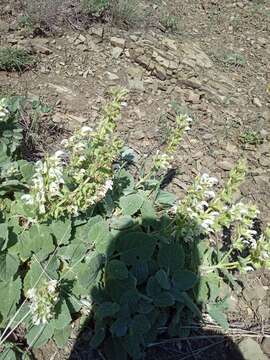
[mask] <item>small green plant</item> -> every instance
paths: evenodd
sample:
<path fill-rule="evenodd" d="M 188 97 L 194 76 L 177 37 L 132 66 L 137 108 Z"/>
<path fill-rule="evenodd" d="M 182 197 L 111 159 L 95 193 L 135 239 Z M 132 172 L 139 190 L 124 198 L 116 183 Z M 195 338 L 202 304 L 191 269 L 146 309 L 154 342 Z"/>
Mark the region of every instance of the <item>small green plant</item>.
<path fill-rule="evenodd" d="M 251 270 L 262 267 L 270 268 L 270 227 L 263 234 L 256 232 L 254 222 L 259 212 L 253 205 L 234 201 L 234 196 L 245 176 L 245 164 L 241 162 L 232 170 L 224 187 L 217 192 L 217 179 L 206 174 L 199 175 L 180 202 L 174 194 L 160 188 L 182 136 L 190 127 L 192 121 L 187 115 L 177 114 L 174 129 L 168 137 L 163 153 L 157 152 L 150 161 L 147 172 L 143 167 L 139 175 L 133 176 L 128 166 L 132 152 L 127 150 L 114 132 L 125 92 L 116 92 L 113 101 L 105 108 L 101 124 L 95 129 L 84 127 L 62 142 L 62 149 L 36 162 L 29 162 L 20 158 L 20 146 L 22 135 L 19 118 L 18 104 L 13 100 L 1 98 L 0 107 L 0 329 L 0 345 L 6 357 L 13 358 L 21 355 L 16 344 L 12 343 L 10 335 L 22 324 L 25 330 L 27 350 L 40 347 L 53 338 L 58 347 L 64 347 L 70 337 L 72 321 L 80 316 L 82 321 L 91 318 L 94 325 L 94 335 L 89 340 L 92 347 L 97 348 L 109 359 L 123 358 L 142 359 L 149 344 L 154 344 L 162 328 L 167 337 L 185 336 L 194 318 L 202 320 L 202 311 L 207 313 L 226 330 L 228 325 L 224 312 L 227 307 L 226 296 L 219 291 L 225 282 L 234 287 L 234 272 Z M 224 231 L 232 233 L 229 244 L 225 249 L 223 242 Z"/>
<path fill-rule="evenodd" d="M 239 66 L 244 66 L 246 63 L 245 57 L 241 54 L 237 53 L 226 53 L 224 56 L 222 61 L 226 64 L 230 65 Z"/>
<path fill-rule="evenodd" d="M 137 24 L 141 21 L 143 15 L 141 11 L 140 10 L 139 5 L 140 5 L 138 0 L 128 1 L 130 0 L 113 0 L 112 2 L 111 0 L 110 10 L 112 18 L 112 20 L 115 24 L 122 25 L 133 26 Z"/>
<path fill-rule="evenodd" d="M 259 145 L 259 144 L 263 143 L 263 139 L 259 132 L 252 129 L 246 129 L 240 137 L 240 141 L 245 144 L 255 145 Z"/>
<path fill-rule="evenodd" d="M 91 14 L 98 16 L 100 16 L 104 11 L 108 9 L 110 2 L 110 0 L 80 0 L 82 1 L 82 5 L 85 11 L 86 11 Z"/>
<path fill-rule="evenodd" d="M 164 12 L 161 16 L 160 21 L 161 23 L 166 29 L 167 30 L 174 32 L 177 32 L 179 29 L 179 19 L 178 17 L 173 15 L 170 13 Z"/>
<path fill-rule="evenodd" d="M 35 60 L 26 50 L 13 48 L 0 48 L 0 71 L 23 71 L 30 67 L 34 65 L 35 61 Z"/>

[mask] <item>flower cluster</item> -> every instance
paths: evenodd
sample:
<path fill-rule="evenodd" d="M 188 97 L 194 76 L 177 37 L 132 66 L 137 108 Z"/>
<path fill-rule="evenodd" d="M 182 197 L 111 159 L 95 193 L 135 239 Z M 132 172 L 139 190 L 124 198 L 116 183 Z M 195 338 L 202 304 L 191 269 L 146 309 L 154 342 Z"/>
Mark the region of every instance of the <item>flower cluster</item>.
<path fill-rule="evenodd" d="M 9 114 L 9 112 L 7 108 L 7 99 L 5 98 L 1 98 L 0 101 L 0 121 L 2 121 L 6 119 L 6 118 Z"/>
<path fill-rule="evenodd" d="M 180 203 L 177 209 L 177 220 L 182 225 L 178 227 L 182 233 L 181 235 L 184 236 L 185 240 L 189 240 L 194 237 L 202 233 L 207 234 L 214 231 L 214 225 L 216 220 L 220 213 L 211 209 L 210 206 L 211 201 L 215 198 L 216 194 L 214 188 L 218 182 L 217 178 L 211 177 L 207 174 L 203 174 L 202 176 L 198 176 L 188 191 L 187 195 Z"/>
<path fill-rule="evenodd" d="M 183 135 L 186 131 L 190 130 L 190 126 L 193 120 L 186 114 L 181 114 L 176 117 L 176 125 L 175 129 L 172 129 L 168 140 L 167 151 L 165 151 L 169 154 L 173 154 L 176 150 L 178 146 L 182 139 Z"/>
<path fill-rule="evenodd" d="M 65 154 L 63 151 L 57 151 L 53 156 L 48 157 L 43 161 L 37 161 L 35 165 L 35 172 L 32 179 L 32 185 L 30 188 L 30 194 L 25 194 L 21 197 L 22 201 L 28 205 L 33 205 L 37 207 L 39 214 L 45 214 L 48 206 L 51 201 L 56 198 L 61 196 L 62 187 L 64 183 L 63 172 L 63 158 Z"/>
<path fill-rule="evenodd" d="M 95 132 L 91 127 L 85 126 L 75 132 L 69 139 L 65 139 L 62 143 L 64 151 L 60 150 L 43 161 L 38 161 L 35 167 L 35 171 L 29 191 L 29 194 L 23 195 L 21 199 L 27 204 L 35 207 L 38 211 L 38 216 L 43 215 L 45 216 L 50 215 L 57 217 L 62 214 L 67 213 L 77 216 L 80 211 L 84 211 L 104 198 L 108 190 L 112 189 L 113 168 L 112 165 L 120 153 L 123 146 L 122 142 L 113 133 L 116 126 L 116 120 L 120 112 L 120 99 L 123 94 L 119 93 L 111 104 L 106 107 L 102 122 Z"/>
<path fill-rule="evenodd" d="M 30 312 L 31 310 L 33 324 L 37 325 L 42 324 L 46 324 L 49 320 L 53 318 L 54 314 L 54 309 L 59 297 L 58 298 L 57 281 L 55 280 L 45 281 L 39 288 L 32 288 L 27 291 L 26 296 L 30 303 Z"/>

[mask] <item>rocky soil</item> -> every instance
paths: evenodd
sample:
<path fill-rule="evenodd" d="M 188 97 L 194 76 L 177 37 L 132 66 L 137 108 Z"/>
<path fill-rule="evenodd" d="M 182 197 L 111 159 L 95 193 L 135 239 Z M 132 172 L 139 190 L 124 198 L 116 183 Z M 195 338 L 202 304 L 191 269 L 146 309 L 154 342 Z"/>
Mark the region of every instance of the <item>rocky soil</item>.
<path fill-rule="evenodd" d="M 177 110 L 187 111 L 193 119 L 192 129 L 185 138 L 175 159 L 176 176 L 171 185 L 180 198 L 197 173 L 207 172 L 219 177 L 221 184 L 226 179 L 228 172 L 239 158 L 246 158 L 248 163 L 248 176 L 238 196 L 258 204 L 261 213 L 260 218 L 265 223 L 270 217 L 270 70 L 270 4 L 268 0 L 262 1 L 174 0 L 169 4 L 179 19 L 179 30 L 175 33 L 166 31 L 153 14 L 149 21 L 149 26 L 126 31 L 106 25 L 94 24 L 87 30 L 79 28 L 75 30 L 68 29 L 61 34 L 45 38 L 32 36 L 24 29 L 15 29 L 16 15 L 6 7 L 0 22 L 0 45 L 27 48 L 39 57 L 37 68 L 20 74 L 0 72 L 0 92 L 11 91 L 25 95 L 40 96 L 54 107 L 53 121 L 59 126 L 71 130 L 83 124 L 95 124 L 98 120 L 101 107 L 106 101 L 108 91 L 112 88 L 121 86 L 130 89 L 128 99 L 119 124 L 119 131 L 127 144 L 141 155 L 149 154 L 161 147 L 169 125 L 173 124 Z M 259 338 L 249 337 L 242 340 L 239 347 L 246 360 L 267 359 L 270 354 L 270 341 L 263 334 L 270 330 L 269 291 L 270 274 L 259 272 L 243 278 L 244 287 L 232 297 L 231 322 L 237 324 L 244 324 L 246 328 L 255 329 L 263 335 Z M 257 145 L 248 143 L 247 135 L 252 128 L 259 140 Z M 197 355 L 188 357 L 193 359 L 210 358 Z"/>

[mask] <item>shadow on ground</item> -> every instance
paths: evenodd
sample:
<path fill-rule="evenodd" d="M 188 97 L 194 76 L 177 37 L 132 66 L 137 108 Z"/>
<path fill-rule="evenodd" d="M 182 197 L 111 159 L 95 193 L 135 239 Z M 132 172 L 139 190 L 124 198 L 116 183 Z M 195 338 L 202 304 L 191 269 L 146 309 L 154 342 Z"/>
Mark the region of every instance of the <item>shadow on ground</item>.
<path fill-rule="evenodd" d="M 200 360 L 204 359 L 211 360 L 217 359 L 244 360 L 234 343 L 228 337 L 201 329 L 201 308 L 198 293 L 200 286 L 199 267 L 202 260 L 201 244 L 207 245 L 206 240 L 199 237 L 191 244 L 187 243 L 174 233 L 167 231 L 172 220 L 168 215 L 159 219 L 144 215 L 141 222 L 118 224 L 118 230 L 113 231 L 114 235 L 105 251 L 105 263 L 104 272 L 100 281 L 89 290 L 93 305 L 93 311 L 77 338 L 70 355 L 69 360 L 88 360 L 98 359 L 119 360 L 144 358 L 149 360 L 160 359 L 182 360 L 187 359 Z M 93 349 L 93 338 L 96 346 L 99 350 Z M 160 278 L 161 272 L 167 275 Z"/>

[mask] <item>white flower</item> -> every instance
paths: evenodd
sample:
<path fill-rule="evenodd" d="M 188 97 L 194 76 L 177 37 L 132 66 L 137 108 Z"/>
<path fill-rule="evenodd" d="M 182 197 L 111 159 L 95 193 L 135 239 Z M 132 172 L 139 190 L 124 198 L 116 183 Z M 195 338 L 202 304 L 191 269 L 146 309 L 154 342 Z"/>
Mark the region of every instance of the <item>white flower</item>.
<path fill-rule="evenodd" d="M 31 288 L 27 291 L 26 296 L 31 299 L 32 299 L 36 297 L 36 290 L 35 288 Z"/>
<path fill-rule="evenodd" d="M 86 135 L 88 133 L 93 132 L 93 129 L 91 127 L 87 126 L 83 126 L 80 130 L 80 131 L 82 135 Z"/>
<path fill-rule="evenodd" d="M 207 200 L 210 200 L 215 198 L 215 192 L 211 190 L 208 190 L 204 192 L 204 195 Z"/>
<path fill-rule="evenodd" d="M 208 219 L 203 220 L 201 224 L 201 227 L 208 232 L 211 232 L 212 230 L 211 226 L 212 226 L 214 222 L 213 219 L 208 218 Z"/>
<path fill-rule="evenodd" d="M 58 280 L 50 280 L 48 283 L 48 292 L 50 293 L 54 293 L 56 291 L 57 281 Z"/>
<path fill-rule="evenodd" d="M 106 191 L 114 189 L 113 188 L 113 181 L 111 180 L 107 180 L 105 183 L 105 187 Z"/>
<path fill-rule="evenodd" d="M 33 195 L 27 194 L 25 194 L 21 196 L 21 199 L 24 203 L 28 205 L 32 205 L 34 204 L 34 200 L 32 196 Z"/>

